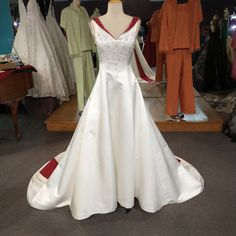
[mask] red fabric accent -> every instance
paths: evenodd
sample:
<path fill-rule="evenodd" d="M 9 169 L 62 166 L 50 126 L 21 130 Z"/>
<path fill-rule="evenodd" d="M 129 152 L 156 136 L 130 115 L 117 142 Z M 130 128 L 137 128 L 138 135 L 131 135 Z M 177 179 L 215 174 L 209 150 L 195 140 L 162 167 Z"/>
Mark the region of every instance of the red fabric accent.
<path fill-rule="evenodd" d="M 128 31 L 133 28 L 134 25 L 139 21 L 139 17 L 133 17 L 133 18 L 129 26 L 124 33 Z"/>
<path fill-rule="evenodd" d="M 139 19 L 138 17 L 133 17 L 131 22 L 126 30 L 121 34 L 120 35 L 119 37 L 130 30 L 131 29 L 132 29 L 135 24 L 136 24 Z M 97 17 L 93 19 L 101 28 L 115 39 L 116 39 L 105 27 L 100 20 L 99 17 Z"/>
<path fill-rule="evenodd" d="M 47 163 L 47 164 L 40 172 L 41 175 L 46 178 L 49 179 L 49 178 L 56 168 L 58 164 L 58 162 L 54 159 L 52 159 L 52 160 Z"/>
<path fill-rule="evenodd" d="M 4 72 L 0 73 L 0 80 L 6 79 L 8 77 L 13 74 L 13 73 L 22 71 L 31 69 L 33 71 L 37 72 L 37 71 L 34 67 L 30 65 L 25 65 L 27 66 L 22 66 L 18 68 L 8 70 Z"/>
<path fill-rule="evenodd" d="M 142 79 L 150 83 L 151 82 L 152 82 L 154 81 L 150 79 L 145 73 L 142 67 L 137 55 L 135 49 L 134 52 L 136 61 L 140 76 Z"/>

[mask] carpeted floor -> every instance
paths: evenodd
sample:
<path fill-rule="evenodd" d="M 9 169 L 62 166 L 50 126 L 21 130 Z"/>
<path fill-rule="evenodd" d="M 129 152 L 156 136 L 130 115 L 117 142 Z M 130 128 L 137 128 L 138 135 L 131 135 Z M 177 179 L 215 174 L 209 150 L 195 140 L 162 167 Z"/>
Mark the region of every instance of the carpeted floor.
<path fill-rule="evenodd" d="M 24 137 L 20 142 L 16 142 L 12 131 L 11 120 L 7 115 L 0 114 L 0 236 L 70 236 L 74 235 L 83 236 L 163 236 L 236 236 L 236 143 L 231 143 L 227 137 L 220 133 L 167 133 L 163 134 L 172 149 L 176 154 L 193 164 L 199 171 L 205 179 L 205 188 L 203 193 L 190 201 L 180 204 L 166 206 L 160 211 L 154 214 L 144 213 L 137 203 L 128 215 L 123 208 L 119 207 L 116 212 L 104 215 L 95 215 L 85 221 L 77 221 L 72 218 L 68 207 L 49 211 L 39 211 L 28 206 L 26 199 L 26 193 L 27 185 L 33 173 L 47 161 L 66 148 L 72 135 L 71 133 L 48 133 L 45 128 L 43 122 L 39 120 L 34 120 L 22 115 L 20 119 L 20 126 Z"/>

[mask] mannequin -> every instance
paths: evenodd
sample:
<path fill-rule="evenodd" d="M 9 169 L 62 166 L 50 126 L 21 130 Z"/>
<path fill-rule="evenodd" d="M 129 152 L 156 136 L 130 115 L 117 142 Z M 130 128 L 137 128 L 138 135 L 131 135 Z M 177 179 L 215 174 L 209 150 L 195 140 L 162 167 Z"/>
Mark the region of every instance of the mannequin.
<path fill-rule="evenodd" d="M 110 0 L 108 4 L 108 9 L 106 14 L 99 17 L 99 19 L 106 29 L 106 30 L 110 32 L 111 35 L 115 38 L 117 38 L 126 30 L 133 18 L 133 17 L 130 16 L 125 14 L 123 10 L 123 8 L 122 1 L 118 0 Z M 115 21 L 114 22 L 114 17 L 117 20 Z M 140 21 L 139 24 L 140 26 Z"/>
<path fill-rule="evenodd" d="M 188 114 L 193 114 L 196 112 L 192 79 L 192 58 L 191 53 L 200 49 L 200 30 L 199 25 L 202 20 L 201 0 L 189 0 L 185 3 L 178 4 L 175 0 L 166 0 L 162 6 L 161 11 L 161 28 L 159 48 L 161 52 L 166 53 L 167 71 L 167 92 L 166 113 L 175 121 L 180 121 L 183 117 L 183 113 Z M 180 103 L 180 109 L 177 108 Z"/>
<path fill-rule="evenodd" d="M 108 9 L 106 14 L 96 18 L 94 18 L 95 21 L 99 21 L 103 26 L 113 37 L 117 39 L 128 27 L 134 19 L 135 18 L 128 15 L 127 15 L 123 12 L 123 8 L 122 1 L 116 1 L 109 1 L 108 5 Z M 136 60 L 134 55 L 132 61 L 132 67 L 134 72 L 137 77 L 138 78 L 142 81 L 152 82 L 154 78 L 154 74 L 147 64 L 145 60 L 141 54 L 142 54 L 141 50 L 137 47 L 139 47 L 136 43 L 135 50 L 137 58 Z M 94 36 L 94 31 L 93 24 L 90 24 L 91 31 Z M 137 28 L 139 31 L 140 25 L 140 19 L 137 23 Z M 138 64 L 139 62 L 140 66 L 139 68 Z M 116 19 L 115 21 L 113 20 Z"/>
<path fill-rule="evenodd" d="M 114 39 L 118 39 L 125 31 L 130 25 L 133 19 L 133 17 L 125 14 L 123 10 L 123 6 L 122 1 L 118 0 L 110 0 L 108 4 L 108 6 L 107 13 L 97 18 L 102 24 L 102 25 L 110 34 Z M 92 24 L 90 24 L 90 28 L 93 35 L 94 35 L 94 29 Z M 126 208 L 126 212 L 129 213 L 131 210 L 131 208 Z M 139 20 L 137 28 L 138 30 L 140 27 L 140 20 Z M 113 20 L 116 19 L 115 21 Z"/>
<path fill-rule="evenodd" d="M 88 101 L 72 139 L 66 151 L 56 156 L 33 175 L 28 186 L 27 199 L 30 205 L 36 209 L 47 210 L 60 207 L 69 206 L 74 219 L 83 220 L 95 214 L 104 214 L 116 211 L 118 204 L 129 211 L 135 204 L 135 198 L 137 198 L 140 206 L 144 211 L 153 213 L 161 209 L 164 205 L 184 202 L 197 195 L 203 190 L 204 182 L 201 176 L 193 166 L 173 154 L 152 119 L 146 107 L 141 90 L 131 67 L 131 59 L 139 27 L 140 21 L 138 17 L 133 17 L 130 23 L 128 16 L 122 14 L 123 10 L 114 3 L 116 11 L 110 11 L 114 5 L 109 6 L 108 14 L 114 16 L 120 11 L 119 18 L 124 24 L 119 25 L 119 30 L 112 30 L 113 36 L 106 28 L 109 22 L 104 19 L 103 23 L 97 18 L 91 21 L 100 60 L 100 70 L 92 93 Z M 109 24 L 118 27 L 118 19 L 114 17 Z M 125 29 L 125 24 L 129 23 L 129 27 Z"/>
<path fill-rule="evenodd" d="M 101 14 L 100 15 L 100 10 L 97 8 L 95 8 L 93 14 L 89 17 L 92 19 L 93 19 L 100 16 Z"/>
<path fill-rule="evenodd" d="M 79 8 L 80 6 L 80 0 L 73 0 L 71 4 L 73 7 Z"/>
<path fill-rule="evenodd" d="M 95 50 L 93 39 L 91 33 L 89 29 L 89 22 L 90 20 L 87 12 L 85 8 L 80 5 L 80 0 L 73 0 L 71 4 L 67 7 L 62 10 L 61 15 L 61 20 L 60 25 L 65 31 L 67 36 L 70 55 L 73 59 L 74 66 L 76 78 L 77 95 L 79 115 L 81 115 L 85 104 L 85 100 L 89 97 L 90 93 L 91 92 L 95 81 L 95 77 L 92 59 L 91 52 Z"/>

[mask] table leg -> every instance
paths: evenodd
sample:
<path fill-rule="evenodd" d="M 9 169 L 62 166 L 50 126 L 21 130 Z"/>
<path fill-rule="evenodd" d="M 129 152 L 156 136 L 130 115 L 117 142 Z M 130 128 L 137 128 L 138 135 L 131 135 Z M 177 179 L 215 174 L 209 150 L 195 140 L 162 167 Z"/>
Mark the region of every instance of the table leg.
<path fill-rule="evenodd" d="M 12 101 L 9 103 L 8 104 L 10 107 L 13 121 L 15 132 L 17 140 L 18 141 L 20 140 L 21 136 L 20 131 L 19 133 L 18 120 L 18 106 L 19 100 L 14 100 L 16 101 Z"/>

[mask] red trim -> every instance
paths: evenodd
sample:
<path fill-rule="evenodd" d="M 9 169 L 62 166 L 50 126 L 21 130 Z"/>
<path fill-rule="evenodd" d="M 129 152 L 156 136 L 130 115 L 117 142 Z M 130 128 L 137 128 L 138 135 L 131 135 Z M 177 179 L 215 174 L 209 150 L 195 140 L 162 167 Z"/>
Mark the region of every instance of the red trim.
<path fill-rule="evenodd" d="M 141 79 L 143 79 L 145 81 L 150 82 L 148 83 L 155 82 L 149 78 L 145 73 L 140 62 L 136 52 L 134 49 L 135 58 L 139 72 Z"/>
<path fill-rule="evenodd" d="M 139 21 L 139 17 L 133 17 L 133 18 L 129 26 L 124 33 L 127 32 L 133 28 L 135 24 Z"/>
<path fill-rule="evenodd" d="M 53 159 L 46 164 L 46 165 L 40 172 L 41 175 L 46 178 L 49 179 L 49 178 L 56 168 L 58 164 L 58 162 L 54 159 Z"/>
<path fill-rule="evenodd" d="M 125 33 L 132 29 L 135 24 L 139 21 L 139 18 L 137 17 L 133 17 L 127 29 L 121 34 L 120 34 L 118 38 L 120 37 Z M 97 24 L 100 28 L 101 28 L 111 36 L 115 39 L 117 39 L 108 31 L 100 20 L 99 17 L 97 17 L 93 19 Z"/>

